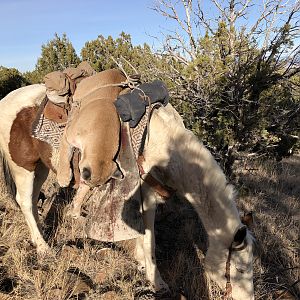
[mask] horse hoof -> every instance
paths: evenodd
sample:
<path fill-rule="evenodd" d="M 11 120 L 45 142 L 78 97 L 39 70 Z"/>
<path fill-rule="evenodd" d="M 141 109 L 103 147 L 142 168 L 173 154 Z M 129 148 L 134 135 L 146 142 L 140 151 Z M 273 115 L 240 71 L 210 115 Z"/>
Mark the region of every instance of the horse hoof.
<path fill-rule="evenodd" d="M 41 254 L 46 253 L 52 252 L 51 251 L 51 249 L 49 245 L 45 243 L 40 243 L 42 244 L 36 244 L 36 249 L 37 253 Z"/>

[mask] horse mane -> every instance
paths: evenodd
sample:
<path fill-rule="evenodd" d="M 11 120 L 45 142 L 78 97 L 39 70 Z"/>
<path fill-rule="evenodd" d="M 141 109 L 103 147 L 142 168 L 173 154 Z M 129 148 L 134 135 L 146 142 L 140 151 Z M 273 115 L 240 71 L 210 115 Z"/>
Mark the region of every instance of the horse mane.
<path fill-rule="evenodd" d="M 12 198 L 15 199 L 16 193 L 16 186 L 14 181 L 12 175 L 9 165 L 5 157 L 5 156 L 0 149 L 0 163 L 2 166 L 2 171 L 3 175 L 4 183 L 7 189 L 7 191 Z"/>
<path fill-rule="evenodd" d="M 193 176 L 197 176 L 199 180 L 199 186 L 201 190 L 209 191 L 209 198 L 213 197 L 228 207 L 229 206 L 237 212 L 235 205 L 235 201 L 237 193 L 233 185 L 229 183 L 223 171 L 210 152 L 196 136 L 190 131 L 186 129 L 181 129 L 182 133 L 176 141 L 176 148 L 180 149 L 181 153 L 188 153 L 188 158 L 184 158 L 182 169 L 185 168 L 188 175 L 186 182 L 188 185 L 190 181 L 189 179 Z M 193 165 L 197 168 L 198 172 L 193 175 L 194 170 Z M 184 165 L 189 165 L 186 169 Z"/>

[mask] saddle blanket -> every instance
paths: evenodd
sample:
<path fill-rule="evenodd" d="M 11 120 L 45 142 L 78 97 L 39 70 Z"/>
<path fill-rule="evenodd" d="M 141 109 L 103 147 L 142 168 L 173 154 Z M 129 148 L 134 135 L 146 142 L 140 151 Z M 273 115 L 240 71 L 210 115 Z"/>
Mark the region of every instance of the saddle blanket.
<path fill-rule="evenodd" d="M 67 123 L 58 123 L 48 119 L 42 114 L 40 114 L 32 129 L 32 136 L 36 138 L 49 144 L 56 149 L 59 149 L 60 144 L 63 133 Z"/>

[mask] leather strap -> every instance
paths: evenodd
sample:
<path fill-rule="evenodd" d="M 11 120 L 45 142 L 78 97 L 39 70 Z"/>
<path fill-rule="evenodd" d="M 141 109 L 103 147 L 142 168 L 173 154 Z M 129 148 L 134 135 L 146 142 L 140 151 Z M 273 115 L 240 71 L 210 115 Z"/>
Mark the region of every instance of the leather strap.
<path fill-rule="evenodd" d="M 68 119 L 68 113 L 66 109 L 64 107 L 57 105 L 50 101 L 47 101 L 47 102 L 45 105 L 43 112 L 44 116 L 48 119 L 58 123 L 66 123 Z"/>
<path fill-rule="evenodd" d="M 226 286 L 224 294 L 222 298 L 224 300 L 229 300 L 232 294 L 232 289 L 231 278 L 230 274 L 231 260 L 232 252 L 236 251 L 236 252 L 244 250 L 247 246 L 248 245 L 246 239 L 244 239 L 244 240 L 240 245 L 234 246 L 234 242 L 233 241 L 229 248 L 229 251 L 226 263 L 225 275 L 226 281 Z"/>
<path fill-rule="evenodd" d="M 164 185 L 155 178 L 149 173 L 146 173 L 143 168 L 142 164 L 144 161 L 145 160 L 143 155 L 140 155 L 137 160 L 137 164 L 139 169 L 141 179 L 144 181 L 155 190 L 157 194 L 159 194 L 162 198 L 166 200 L 170 198 L 176 191 L 170 187 L 169 187 L 166 185 Z"/>

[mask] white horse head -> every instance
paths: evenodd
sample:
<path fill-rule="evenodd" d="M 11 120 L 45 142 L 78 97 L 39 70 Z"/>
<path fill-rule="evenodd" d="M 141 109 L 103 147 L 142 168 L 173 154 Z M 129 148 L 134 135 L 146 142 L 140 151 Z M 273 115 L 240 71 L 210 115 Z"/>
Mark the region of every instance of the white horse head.
<path fill-rule="evenodd" d="M 253 274 L 253 238 L 245 226 L 241 226 L 238 230 L 231 245 L 230 245 L 228 249 L 224 246 L 212 244 L 209 248 L 205 260 L 205 269 L 207 274 L 210 279 L 217 283 L 224 293 L 223 299 L 243 299 L 247 300 L 254 299 Z"/>

